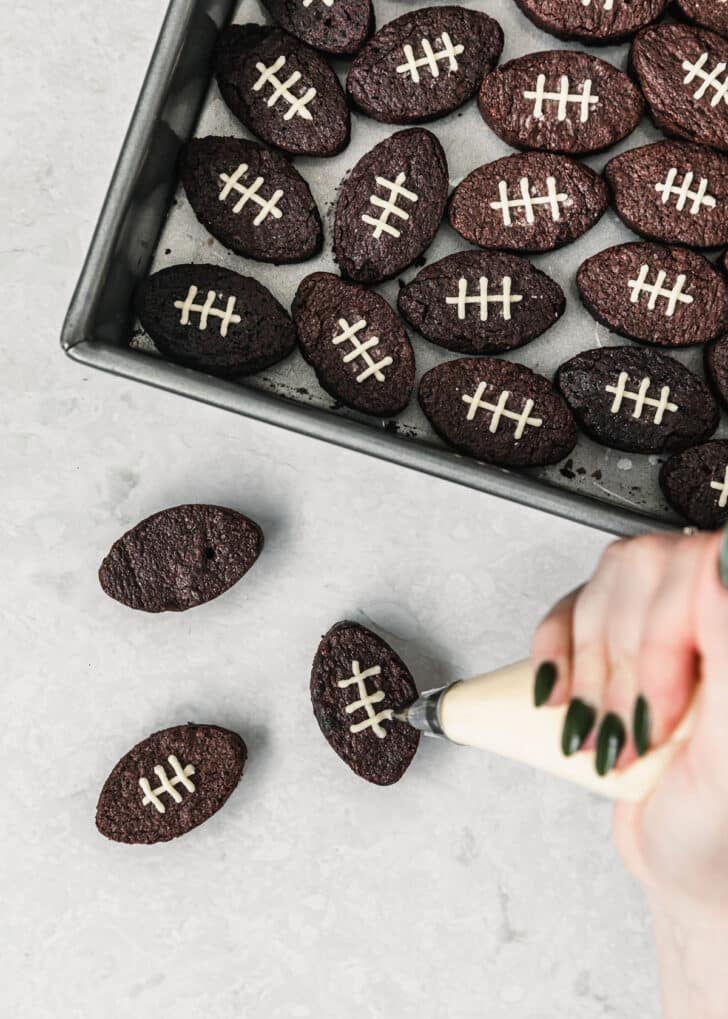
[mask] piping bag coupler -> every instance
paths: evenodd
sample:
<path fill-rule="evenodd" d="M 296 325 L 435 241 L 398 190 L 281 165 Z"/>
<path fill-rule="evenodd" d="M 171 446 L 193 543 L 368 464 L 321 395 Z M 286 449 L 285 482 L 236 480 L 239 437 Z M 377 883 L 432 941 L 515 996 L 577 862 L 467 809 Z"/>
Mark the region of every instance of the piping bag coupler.
<path fill-rule="evenodd" d="M 461 745 L 477 747 L 568 780 L 598 794 L 617 800 L 640 801 L 649 794 L 675 755 L 683 747 L 693 728 L 695 712 L 691 709 L 670 740 L 622 770 L 613 770 L 602 778 L 596 773 L 594 751 L 582 751 L 567 758 L 561 751 L 561 734 L 567 707 L 535 707 L 533 700 L 533 671 L 530 661 L 522 661 L 490 673 L 424 693 L 397 717 L 422 732 Z"/>

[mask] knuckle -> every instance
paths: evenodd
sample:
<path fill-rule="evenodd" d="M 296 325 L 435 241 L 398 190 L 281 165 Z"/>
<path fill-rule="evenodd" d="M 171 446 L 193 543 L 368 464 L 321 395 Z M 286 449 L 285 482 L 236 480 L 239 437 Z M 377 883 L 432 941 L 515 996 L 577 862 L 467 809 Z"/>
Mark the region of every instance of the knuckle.
<path fill-rule="evenodd" d="M 533 639 L 533 643 L 534 647 L 538 647 L 551 646 L 564 643 L 565 639 L 565 629 L 562 619 L 553 613 L 548 613 L 541 621 L 536 628 Z"/>
<path fill-rule="evenodd" d="M 599 570 L 610 569 L 621 561 L 626 547 L 630 543 L 625 539 L 620 539 L 610 543 L 602 552 L 599 561 Z"/>

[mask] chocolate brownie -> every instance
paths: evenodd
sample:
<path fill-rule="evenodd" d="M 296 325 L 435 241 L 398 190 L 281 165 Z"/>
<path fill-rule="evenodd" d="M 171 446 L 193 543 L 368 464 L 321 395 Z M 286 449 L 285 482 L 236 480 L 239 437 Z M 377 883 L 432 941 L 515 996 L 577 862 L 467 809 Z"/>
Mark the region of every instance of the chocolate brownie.
<path fill-rule="evenodd" d="M 235 116 L 251 131 L 269 144 L 292 155 L 334 156 L 348 144 L 350 135 L 350 118 L 343 91 L 336 75 L 323 58 L 312 49 L 282 30 L 267 25 L 229 25 L 221 34 L 216 55 L 216 79 L 223 98 Z"/>
<path fill-rule="evenodd" d="M 690 523 L 707 530 L 716 529 L 728 523 L 728 440 L 714 440 L 676 454 L 663 465 L 659 478 L 660 486 L 669 505 Z"/>
<path fill-rule="evenodd" d="M 436 366 L 424 375 L 419 386 L 419 398 L 423 411 L 440 437 L 457 450 L 487 463 L 508 467 L 539 466 L 558 462 L 571 452 L 577 441 L 576 425 L 566 404 L 547 379 L 522 365 L 492 358 L 473 359 L 463 358 Z"/>
<path fill-rule="evenodd" d="M 441 145 L 433 134 L 423 129 L 410 129 L 395 133 L 377 145 L 362 157 L 340 187 L 335 217 L 334 248 L 337 261 L 345 277 L 363 283 L 375 283 L 394 277 L 423 254 L 434 238 L 441 223 L 447 200 L 449 182 L 447 162 Z"/>
<path fill-rule="evenodd" d="M 675 0 L 677 10 L 689 19 L 699 25 L 724 35 L 728 35 L 728 2 L 724 0 Z"/>
<path fill-rule="evenodd" d="M 668 0 L 566 0 L 515 0 L 519 7 L 538 27 L 562 39 L 575 39 L 594 44 L 612 43 L 621 41 L 660 17 L 667 5 Z M 715 0 L 705 0 L 711 3 Z"/>
<path fill-rule="evenodd" d="M 705 367 L 709 379 L 725 407 L 728 408 L 728 335 L 723 335 L 714 342 L 708 345 L 705 350 Z"/>
<path fill-rule="evenodd" d="M 644 105 L 640 93 L 627 76 L 607 62 L 586 53 L 559 50 L 533 53 L 510 61 L 485 76 L 480 92 L 479 107 L 484 120 L 499 137 L 514 147 L 577 155 L 592 153 L 608 148 L 631 133 L 639 125 Z"/>
<path fill-rule="evenodd" d="M 354 622 L 344 621 L 335 624 L 323 638 L 316 653 L 311 673 L 310 690 L 314 715 L 322 733 L 332 748 L 357 776 L 377 785 L 391 785 L 400 780 L 409 766 L 418 748 L 420 733 L 395 716 L 417 699 L 417 690 L 407 666 L 386 642 L 370 630 Z"/>
<path fill-rule="evenodd" d="M 503 33 L 498 23 L 486 14 L 450 5 L 417 9 L 402 15 L 379 30 L 352 63 L 347 80 L 347 92 L 355 104 L 367 114 L 385 123 L 408 124 L 430 120 L 453 111 L 475 94 L 484 74 L 498 62 L 503 46 Z"/>
<path fill-rule="evenodd" d="M 246 745 L 238 734 L 216 726 L 189 723 L 159 731 L 133 747 L 116 765 L 103 786 L 96 810 L 96 825 L 101 834 L 114 841 L 129 844 L 151 844 L 168 841 L 184 834 L 208 820 L 224 805 L 240 781 L 247 755 Z"/>
<path fill-rule="evenodd" d="M 413 349 L 401 321 L 382 297 L 360 285 L 348 285 L 332 274 L 319 272 L 304 279 L 298 288 L 292 310 L 304 356 L 314 368 L 321 386 L 336 399 L 348 406 L 367 414 L 383 417 L 399 413 L 409 402 L 414 383 L 415 362 Z"/>
<path fill-rule="evenodd" d="M 337 56 L 350 56 L 358 51 L 374 28 L 374 15 L 371 0 L 263 0 L 264 7 L 282 28 L 315 49 Z"/>
<path fill-rule="evenodd" d="M 156 273 L 141 283 L 136 296 L 137 313 L 144 327 L 162 354 L 179 363 L 224 378 L 234 378 L 258 372 L 276 363 L 293 351 L 296 341 L 296 330 L 290 318 L 268 290 L 255 280 L 216 265 L 175 265 Z"/>
<path fill-rule="evenodd" d="M 616 333 L 644 343 L 675 347 L 704 343 L 728 330 L 728 286 L 725 279 L 706 258 L 696 252 L 680 247 L 670 247 L 644 242 L 618 245 L 601 252 L 582 263 L 577 274 L 577 283 L 583 303 L 596 319 Z"/>
<path fill-rule="evenodd" d="M 631 62 L 656 125 L 668 135 L 708 145 L 728 152 L 728 40 L 707 30 L 675 24 L 661 24 L 644 30 L 635 38 L 631 53 Z"/>
<path fill-rule="evenodd" d="M 191 205 L 198 219 L 214 237 L 232 251 L 260 261 L 281 264 L 303 261 L 318 253 L 322 247 L 323 230 L 317 207 L 306 182 L 283 156 L 252 142 L 231 137 L 207 137 L 189 141 L 181 158 L 181 179 Z"/>
<path fill-rule="evenodd" d="M 451 255 L 425 268 L 399 292 L 398 308 L 406 320 L 429 340 L 447 349 L 467 354 L 499 353 L 522 346 L 543 333 L 563 315 L 566 303 L 563 291 L 557 283 L 522 258 L 498 252 L 467 251 Z"/>
<path fill-rule="evenodd" d="M 581 236 L 599 220 L 608 207 L 607 189 L 601 178 L 588 167 L 563 156 L 533 152 L 508 156 L 476 169 L 456 188 L 449 205 L 450 223 L 466 240 L 482 247 L 527 252 L 545 252 L 565 245 Z"/>
<path fill-rule="evenodd" d="M 263 545 L 263 534 L 258 525 L 240 513 L 214 505 L 195 504 L 179 506 L 161 511 L 140 522 L 115 542 L 99 568 L 99 581 L 106 594 L 131 608 L 149 612 L 182 611 L 216 598 L 238 582 L 256 562 Z"/>
<path fill-rule="evenodd" d="M 617 213 L 632 230 L 650 239 L 701 248 L 728 245 L 728 158 L 707 147 L 679 141 L 663 141 L 628 151 L 611 160 L 604 170 Z"/>
<path fill-rule="evenodd" d="M 679 362 L 654 350 L 631 347 L 609 347 L 582 352 L 562 365 L 557 372 L 557 384 L 583 430 L 597 442 L 625 451 L 656 454 L 681 450 L 709 438 L 719 423 L 719 409 L 706 385 Z"/>

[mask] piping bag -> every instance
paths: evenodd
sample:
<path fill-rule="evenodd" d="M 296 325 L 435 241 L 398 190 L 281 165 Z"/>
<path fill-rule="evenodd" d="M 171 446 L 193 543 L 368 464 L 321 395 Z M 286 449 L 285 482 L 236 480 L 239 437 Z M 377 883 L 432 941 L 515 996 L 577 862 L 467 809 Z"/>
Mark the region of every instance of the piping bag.
<path fill-rule="evenodd" d="M 533 669 L 530 661 L 522 661 L 490 673 L 424 693 L 397 717 L 422 732 L 458 744 L 480 748 L 528 765 L 570 781 L 600 795 L 616 800 L 639 801 L 647 797 L 693 730 L 696 712 L 693 705 L 668 741 L 622 770 L 614 770 L 600 778 L 595 769 L 595 752 L 581 751 L 568 758 L 561 752 L 560 739 L 567 707 L 535 707 L 533 703 Z"/>

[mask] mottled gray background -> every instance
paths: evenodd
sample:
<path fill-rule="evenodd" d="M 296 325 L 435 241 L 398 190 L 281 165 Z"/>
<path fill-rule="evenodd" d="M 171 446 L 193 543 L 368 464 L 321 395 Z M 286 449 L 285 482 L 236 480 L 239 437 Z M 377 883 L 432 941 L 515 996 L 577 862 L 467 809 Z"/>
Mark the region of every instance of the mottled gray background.
<path fill-rule="evenodd" d="M 428 742 L 400 786 L 382 791 L 357 781 L 328 749 L 309 714 L 306 674 L 320 633 L 342 615 L 373 624 L 390 639 L 427 686 L 526 654 L 531 628 L 552 599 L 581 579 L 608 538 L 508 504 L 103 375 L 86 372 L 61 356 L 57 335 L 163 14 L 163 2 L 1 3 L 3 302 L 0 591 L 0 775 L 0 1012 L 16 1019 L 156 1017 L 234 1019 L 377 1017 L 384 1019 L 594 1019 L 658 1015 L 651 936 L 641 893 L 623 872 L 610 844 L 610 807 L 554 781 L 477 753 Z M 186 500 L 219 501 L 250 512 L 265 528 L 269 545 L 253 574 L 225 598 L 186 615 L 153 618 L 131 613 L 102 595 L 94 577 L 100 558 L 116 535 L 151 511 Z M 155 729 L 190 719 L 219 722 L 241 731 L 251 750 L 245 779 L 226 809 L 204 827 L 175 844 L 142 850 L 105 843 L 92 826 L 97 793 L 110 767 L 133 743 Z"/>

